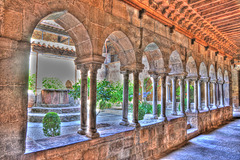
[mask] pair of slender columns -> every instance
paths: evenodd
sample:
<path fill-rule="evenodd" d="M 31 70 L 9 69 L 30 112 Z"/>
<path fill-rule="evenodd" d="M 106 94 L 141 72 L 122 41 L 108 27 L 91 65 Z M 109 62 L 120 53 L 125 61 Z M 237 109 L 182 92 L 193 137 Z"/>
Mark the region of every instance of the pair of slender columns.
<path fill-rule="evenodd" d="M 171 83 L 166 83 L 166 100 L 167 102 L 171 102 L 170 97 L 171 99 L 170 90 Z M 166 79 L 166 81 L 167 81 L 167 80 Z"/>
<path fill-rule="evenodd" d="M 165 80 L 166 76 L 164 75 L 160 75 L 161 85 L 161 114 L 159 118 L 160 119 L 165 121 L 166 119 L 167 121 L 166 114 L 166 102 L 165 85 Z M 157 89 L 159 79 L 159 75 L 155 74 L 150 76 L 153 78 L 153 119 L 158 119 L 158 116 L 157 111 L 158 113 L 157 104 L 157 96 L 158 98 Z"/>
<path fill-rule="evenodd" d="M 199 80 L 198 83 L 198 107 L 201 111 L 202 110 L 204 109 L 208 111 L 210 110 L 209 106 L 209 102 L 208 100 L 210 96 L 210 90 L 207 89 L 211 87 L 209 87 L 209 82 L 205 80 L 204 83 L 205 87 L 204 85 L 205 91 L 205 108 L 202 107 L 201 98 L 201 81 L 203 80 Z"/>
<path fill-rule="evenodd" d="M 133 119 L 131 125 L 137 128 L 138 127 L 140 127 L 140 125 L 138 121 L 138 108 L 139 102 L 138 104 L 139 98 L 139 72 L 141 71 L 133 71 L 134 86 L 133 99 Z M 125 71 L 123 72 L 122 72 L 124 80 L 123 97 L 123 113 L 122 122 L 121 120 L 120 125 L 129 125 L 128 118 L 128 95 L 129 77 L 129 71 Z"/>
<path fill-rule="evenodd" d="M 194 82 L 194 111 L 191 110 L 190 101 L 190 82 L 189 84 L 190 79 L 186 79 L 187 91 L 187 108 L 186 112 L 189 113 L 193 113 L 191 112 L 195 113 L 199 113 L 198 104 L 198 83 L 197 79 L 193 79 L 192 81 Z"/>
<path fill-rule="evenodd" d="M 220 100 L 220 106 L 223 107 L 224 106 L 224 102 L 223 89 L 223 83 L 219 83 L 218 86 L 219 84 L 219 88 L 220 98 L 219 96 Z"/>
<path fill-rule="evenodd" d="M 84 135 L 86 134 L 86 136 L 91 138 L 95 138 L 99 137 L 99 133 L 97 132 L 96 125 L 96 99 L 97 79 L 97 71 L 101 66 L 101 64 L 97 64 L 93 63 L 92 64 L 82 65 L 80 66 L 81 74 L 81 127 L 78 132 L 79 134 Z M 90 83 L 89 108 L 89 116 L 88 114 L 89 119 L 89 123 L 87 126 L 87 100 L 88 94 L 87 96 L 88 90 L 87 85 L 88 69 L 90 72 Z M 87 127 L 88 125 L 88 129 Z"/>
<path fill-rule="evenodd" d="M 213 109 L 218 108 L 216 102 L 216 82 L 212 82 L 213 88 Z"/>
<path fill-rule="evenodd" d="M 171 80 L 172 80 L 172 115 L 177 115 L 176 97 L 176 78 L 174 75 Z M 184 78 L 182 77 L 181 76 L 179 84 L 180 86 L 180 107 L 181 111 L 180 115 L 183 116 L 187 115 L 185 114 L 184 99 Z"/>

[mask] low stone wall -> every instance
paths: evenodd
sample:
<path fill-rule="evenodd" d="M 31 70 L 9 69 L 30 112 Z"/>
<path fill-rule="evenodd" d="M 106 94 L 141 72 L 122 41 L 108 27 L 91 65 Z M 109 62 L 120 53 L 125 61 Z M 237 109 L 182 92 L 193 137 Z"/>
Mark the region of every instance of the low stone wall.
<path fill-rule="evenodd" d="M 173 118 L 166 122 L 161 122 L 146 126 L 141 127 L 141 128 L 116 134 L 111 136 L 103 137 L 74 144 L 59 148 L 27 154 L 22 156 L 22 159 L 27 160 L 31 159 L 32 160 L 39 159 L 37 160 L 46 159 L 57 159 L 72 160 L 76 159 L 91 160 L 119 159 L 129 159 L 133 160 L 148 159 L 155 159 L 162 155 L 165 151 L 170 149 L 180 144 L 184 144 L 188 141 L 186 140 L 187 134 L 186 130 L 187 122 L 186 117 L 182 117 L 178 118 Z"/>
<path fill-rule="evenodd" d="M 69 90 L 61 90 L 47 89 L 43 89 L 41 92 L 42 104 L 52 105 L 65 104 L 69 104 L 69 98 L 68 94 Z"/>
<path fill-rule="evenodd" d="M 206 132 L 214 128 L 216 128 L 223 124 L 225 121 L 233 119 L 232 118 L 232 107 L 230 106 L 226 106 L 228 107 L 222 107 L 208 111 L 199 111 L 201 112 L 197 114 L 191 113 L 193 114 L 187 114 L 187 118 L 190 123 L 192 127 L 197 129 L 199 134 Z"/>

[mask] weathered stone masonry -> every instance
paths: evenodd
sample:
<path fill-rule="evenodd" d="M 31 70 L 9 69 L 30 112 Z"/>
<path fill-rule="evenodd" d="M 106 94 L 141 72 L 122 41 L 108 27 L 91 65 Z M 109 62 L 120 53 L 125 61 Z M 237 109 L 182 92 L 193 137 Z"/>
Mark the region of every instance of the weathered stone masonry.
<path fill-rule="evenodd" d="M 69 0 L 51 0 L 41 1 L 35 0 L 31 1 L 17 0 L 15 1 L 5 1 L 0 3 L 0 8 L 3 13 L 0 17 L 0 139 L 0 159 L 92 159 L 116 159 L 133 158 L 131 159 L 155 158 L 159 156 L 165 151 L 172 147 L 185 143 L 188 139 L 186 129 L 187 121 L 187 117 L 182 117 L 143 127 L 127 132 L 120 133 L 115 135 L 75 144 L 60 148 L 24 155 L 27 118 L 27 100 L 29 56 L 30 52 L 30 38 L 35 27 L 40 20 L 50 14 L 49 18 L 54 20 L 66 30 L 75 43 L 77 58 L 75 62 L 80 70 L 82 65 L 91 66 L 91 87 L 92 93 L 90 102 L 91 108 L 91 128 L 88 136 L 93 137 L 97 137 L 96 124 L 94 112 L 96 107 L 94 95 L 96 94 L 95 90 L 96 74 L 97 66 L 103 63 L 102 48 L 107 37 L 112 36 L 112 40 L 116 47 L 121 49 L 118 50 L 121 64 L 121 70 L 134 72 L 135 88 L 138 88 L 139 74 L 143 70 L 142 60 L 142 56 L 147 45 L 154 42 L 159 48 L 161 52 L 166 74 L 170 73 L 169 62 L 171 53 L 175 51 L 179 53 L 183 68 L 184 75 L 188 58 L 192 56 L 196 63 L 196 67 L 197 71 L 201 70 L 199 65 L 204 62 L 208 73 L 211 63 L 214 67 L 215 72 L 220 69 L 224 73 L 226 71 L 231 72 L 229 59 L 224 60 L 221 55 L 217 55 L 211 50 L 206 51 L 204 46 L 196 43 L 192 44 L 190 39 L 175 31 L 170 34 L 170 29 L 159 22 L 145 15 L 139 20 L 137 10 L 118 0 L 94 0 L 96 1 L 82 0 L 75 1 Z M 217 109 L 208 111 L 203 111 L 196 116 L 196 123 L 201 133 L 231 118 L 232 114 L 232 107 L 221 107 Z M 134 99 L 135 105 L 135 125 L 138 126 L 137 117 L 138 94 L 136 90 Z M 82 126 L 80 132 L 85 131 L 84 119 L 82 119 Z M 223 104 L 223 97 L 220 101 L 220 96 L 217 101 Z M 195 102 L 197 102 L 196 89 L 195 91 Z M 231 96 L 231 82 L 229 95 Z M 223 78 L 218 81 L 223 83 Z M 195 87 L 198 81 L 194 81 Z M 82 106 L 85 104 L 82 98 Z M 228 104 L 231 106 L 231 98 Z M 231 80 L 231 73 L 228 80 Z M 124 52 L 125 56 L 121 56 Z M 114 36 L 117 41 L 114 41 Z"/>

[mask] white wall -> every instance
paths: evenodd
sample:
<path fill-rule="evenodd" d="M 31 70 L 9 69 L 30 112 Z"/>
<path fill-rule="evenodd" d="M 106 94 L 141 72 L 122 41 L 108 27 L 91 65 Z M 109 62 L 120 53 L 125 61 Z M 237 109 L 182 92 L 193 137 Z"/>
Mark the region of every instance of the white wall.
<path fill-rule="evenodd" d="M 42 89 L 42 79 L 45 77 L 56 77 L 60 79 L 63 83 L 65 86 L 66 81 L 69 80 L 73 82 L 75 82 L 75 68 L 74 59 L 72 58 L 61 57 L 47 54 L 39 54 L 38 61 L 38 77 L 37 81 L 38 87 L 38 91 Z M 35 74 L 36 72 L 36 53 L 32 52 L 30 55 L 30 64 L 29 68 L 30 70 L 30 74 Z M 80 71 L 77 71 L 77 77 L 79 80 L 80 76 Z"/>

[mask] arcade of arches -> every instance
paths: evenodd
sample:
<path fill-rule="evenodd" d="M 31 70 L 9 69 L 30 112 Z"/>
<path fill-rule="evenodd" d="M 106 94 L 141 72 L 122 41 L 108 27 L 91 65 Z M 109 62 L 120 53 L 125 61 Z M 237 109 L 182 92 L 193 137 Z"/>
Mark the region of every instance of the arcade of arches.
<path fill-rule="evenodd" d="M 234 110 L 239 111 L 239 60 L 239 48 L 221 34 L 215 34 L 220 40 L 214 40 L 215 32 L 209 34 L 210 30 L 205 25 L 205 21 L 198 13 L 194 16 L 185 14 L 190 20 L 184 20 L 182 13 L 189 12 L 193 8 L 184 1 L 159 1 L 153 0 L 149 6 L 151 10 L 154 4 L 160 5 L 162 11 L 159 19 L 158 9 L 151 12 L 142 5 L 145 1 L 134 4 L 134 1 L 104 0 L 55 0 L 37 1 L 14 0 L 0 2 L 0 135 L 0 159 L 8 160 L 23 159 L 83 159 L 87 160 L 94 159 L 156 159 L 173 148 L 187 143 L 189 139 L 219 126 L 232 119 Z M 71 144 L 63 144 L 64 136 L 60 136 L 44 142 L 48 147 L 55 143 L 59 145 L 53 149 L 41 149 L 34 151 L 26 152 L 26 143 L 27 121 L 29 61 L 30 50 L 37 50 L 40 44 L 34 44 L 31 40 L 35 27 L 43 20 L 52 21 L 60 26 L 57 30 L 57 33 L 66 34 L 71 38 L 68 44 L 76 45 L 74 51 L 54 47 L 50 48 L 41 44 L 49 52 L 54 52 L 62 49 L 61 53 L 74 54 L 74 62 L 81 74 L 80 122 L 79 131 L 65 138 L 71 140 Z M 97 80 L 106 78 L 121 79 L 123 86 L 122 119 L 120 120 L 121 132 L 116 128 L 116 134 L 103 134 L 97 130 L 96 121 L 96 96 Z M 139 122 L 138 117 L 139 101 L 144 99 L 151 102 L 153 114 L 148 117 L 152 123 Z M 143 87 L 146 79 L 146 85 L 152 86 L 152 94 L 142 98 L 138 88 Z M 133 101 L 128 102 L 129 86 L 129 79 L 133 80 Z M 128 111 L 130 102 L 133 106 L 132 120 L 129 120 Z M 113 76 L 104 75 L 107 68 L 114 71 Z M 88 97 L 87 76 L 90 80 L 89 96 Z M 199 26 L 206 30 L 201 36 Z M 160 116 L 158 116 L 158 104 L 161 104 Z M 179 24 L 192 24 L 185 28 Z M 179 87 L 179 96 L 175 95 Z M 109 62 L 116 62 L 106 67 Z M 176 11 L 170 10 L 174 6 Z M 163 8 L 167 5 L 172 7 Z M 55 29 L 50 28 L 51 32 Z"/>

